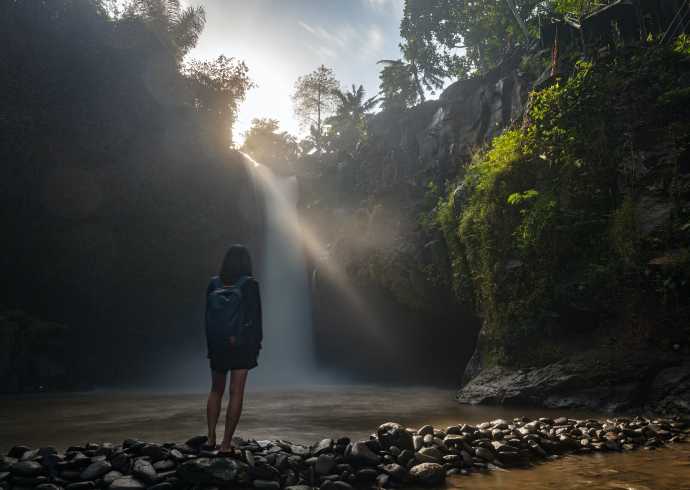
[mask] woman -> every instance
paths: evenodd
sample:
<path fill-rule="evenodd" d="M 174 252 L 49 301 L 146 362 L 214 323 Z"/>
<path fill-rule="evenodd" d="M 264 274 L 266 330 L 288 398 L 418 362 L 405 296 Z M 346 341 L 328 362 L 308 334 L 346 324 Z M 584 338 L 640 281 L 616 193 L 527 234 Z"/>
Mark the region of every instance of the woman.
<path fill-rule="evenodd" d="M 230 385 L 224 436 L 220 448 L 221 452 L 232 452 L 231 441 L 241 414 L 246 380 L 248 371 L 257 366 L 257 360 L 262 340 L 262 327 L 261 306 L 258 282 L 252 276 L 252 266 L 249 251 L 242 245 L 232 245 L 225 255 L 219 275 L 212 278 L 207 290 L 207 305 L 206 324 L 208 355 L 211 370 L 212 382 L 207 404 L 208 444 L 212 449 L 216 447 L 215 429 L 221 408 L 221 404 L 226 384 L 227 372 L 230 371 Z M 209 310 L 213 295 L 219 292 L 240 290 L 241 294 L 234 297 L 239 300 L 243 316 L 241 342 L 237 337 L 224 335 L 218 341 L 218 337 L 209 335 Z"/>

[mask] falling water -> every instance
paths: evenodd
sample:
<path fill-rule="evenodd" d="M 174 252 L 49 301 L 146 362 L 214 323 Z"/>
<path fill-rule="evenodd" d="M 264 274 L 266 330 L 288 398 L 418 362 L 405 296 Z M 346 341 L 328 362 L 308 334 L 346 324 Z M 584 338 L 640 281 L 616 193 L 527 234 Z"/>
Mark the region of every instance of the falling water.
<path fill-rule="evenodd" d="M 314 365 L 314 351 L 311 320 L 311 307 L 305 260 L 303 236 L 297 211 L 298 185 L 296 177 L 275 175 L 265 166 L 252 162 L 252 172 L 257 188 L 264 201 L 265 222 L 263 255 L 259 272 L 262 301 L 264 340 L 259 362 L 259 367 L 252 376 L 263 384 L 300 384 L 313 377 Z"/>

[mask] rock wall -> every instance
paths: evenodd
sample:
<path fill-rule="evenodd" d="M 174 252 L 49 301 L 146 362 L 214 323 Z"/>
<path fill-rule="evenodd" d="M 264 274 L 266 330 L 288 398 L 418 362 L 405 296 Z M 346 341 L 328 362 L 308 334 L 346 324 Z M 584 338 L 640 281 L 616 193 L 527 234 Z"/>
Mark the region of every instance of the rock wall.
<path fill-rule="evenodd" d="M 324 364 L 345 369 L 363 378 L 457 384 L 473 349 L 479 325 L 478 319 L 468 306 L 459 304 L 449 286 L 449 258 L 442 237 L 426 229 L 421 216 L 434 206 L 432 188 L 442 189 L 447 181 L 453 179 L 476 149 L 508 126 L 520 120 L 531 84 L 528 76 L 517 69 L 522 57 L 517 53 L 500 67 L 481 78 L 459 81 L 448 87 L 437 100 L 429 101 L 402 113 L 380 113 L 370 120 L 368 137 L 355 154 L 333 163 L 317 179 L 302 175 L 302 214 L 326 245 L 326 256 L 314 260 L 314 288 L 315 332 L 318 351 Z M 353 307 L 342 287 L 322 270 L 338 268 L 346 280 L 346 289 L 353 290 L 364 299 L 358 307 Z"/>

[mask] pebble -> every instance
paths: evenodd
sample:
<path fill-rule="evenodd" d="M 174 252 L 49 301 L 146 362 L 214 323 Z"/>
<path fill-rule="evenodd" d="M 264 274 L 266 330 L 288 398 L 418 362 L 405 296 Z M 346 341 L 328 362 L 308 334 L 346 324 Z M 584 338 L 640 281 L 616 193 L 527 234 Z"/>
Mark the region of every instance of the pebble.
<path fill-rule="evenodd" d="M 33 449 L 16 445 L 4 456 L 0 456 L 0 487 L 11 485 L 13 490 L 90 490 L 106 487 L 110 490 L 186 490 L 198 487 L 213 490 L 225 487 L 236 487 L 278 490 L 283 486 L 288 490 L 352 490 L 353 486 L 387 488 L 410 484 L 417 486 L 440 486 L 446 477 L 452 475 L 468 475 L 478 471 L 503 471 L 507 468 L 525 467 L 537 462 L 553 460 L 567 453 L 627 452 L 639 449 L 653 450 L 685 441 L 690 433 L 690 421 L 682 418 L 652 419 L 639 417 L 604 420 L 574 420 L 567 417 L 532 419 L 521 417 L 511 421 L 500 419 L 475 425 L 464 424 L 438 429 L 429 425 L 413 430 L 392 422 L 382 424 L 368 441 L 351 441 L 347 438 L 324 438 L 310 446 L 283 441 L 232 440 L 238 449 L 231 458 L 203 448 L 207 438 L 201 436 L 193 437 L 184 444 L 160 444 L 130 439 L 120 445 L 91 443 L 70 447 L 63 455 L 52 448 Z"/>

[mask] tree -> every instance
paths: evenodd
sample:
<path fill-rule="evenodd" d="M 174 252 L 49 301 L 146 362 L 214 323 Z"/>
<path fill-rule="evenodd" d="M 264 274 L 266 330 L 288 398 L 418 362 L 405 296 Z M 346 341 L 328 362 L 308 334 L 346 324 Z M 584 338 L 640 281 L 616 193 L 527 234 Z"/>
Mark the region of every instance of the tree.
<path fill-rule="evenodd" d="M 179 62 L 189 50 L 195 46 L 202 31 L 206 20 L 203 6 L 182 8 L 179 0 L 133 0 L 125 8 L 123 18 L 128 19 L 136 18 L 146 21 L 149 25 L 159 36 L 173 47 L 176 53 Z M 113 6 L 108 4 L 110 12 L 118 13 L 117 5 Z"/>
<path fill-rule="evenodd" d="M 405 59 L 417 69 L 418 87 L 427 83 L 432 86 L 438 86 L 438 78 L 451 76 L 465 78 L 475 71 L 484 72 L 495 66 L 506 53 L 526 43 L 523 33 L 508 3 L 504 0 L 406 0 L 401 27 L 403 42 L 401 46 Z M 536 33 L 537 7 L 545 2 L 538 0 L 517 0 L 515 2 L 518 17 L 527 24 L 528 29 Z"/>
<path fill-rule="evenodd" d="M 293 97 L 295 114 L 303 127 L 314 128 L 311 132 L 315 139 L 315 146 L 320 152 L 324 131 L 323 122 L 332 113 L 336 106 L 338 99 L 334 91 L 339 89 L 339 82 L 336 80 L 332 69 L 322 65 L 313 72 L 299 78 L 295 84 L 295 91 Z"/>
<path fill-rule="evenodd" d="M 232 127 L 236 119 L 239 102 L 243 100 L 248 90 L 254 86 L 248 75 L 248 68 L 244 62 L 221 55 L 213 61 L 202 61 L 194 60 L 185 65 L 183 70 L 193 97 L 193 109 L 200 115 L 207 128 L 214 128 L 215 138 L 222 146 L 226 147 L 232 144 Z"/>
<path fill-rule="evenodd" d="M 361 141 L 366 135 L 366 116 L 379 102 L 375 96 L 365 100 L 366 93 L 362 85 L 356 87 L 353 83 L 351 91 L 343 91 L 336 89 L 334 93 L 338 100 L 338 104 L 334 115 L 327 119 L 327 123 L 330 127 L 329 136 L 336 149 L 351 152 L 355 150 L 357 143 Z"/>
<path fill-rule="evenodd" d="M 295 137 L 284 131 L 279 132 L 279 123 L 276 119 L 264 118 L 254 118 L 252 122 L 250 129 L 245 132 L 245 141 L 240 149 L 259 162 L 268 166 L 280 173 L 291 173 L 294 164 L 300 156 L 300 151 Z"/>
<path fill-rule="evenodd" d="M 418 88 L 414 79 L 414 74 L 410 65 L 404 62 L 400 58 L 396 60 L 381 60 L 377 63 L 384 65 L 379 75 L 380 84 L 379 87 L 381 98 L 381 105 L 383 110 L 390 111 L 403 110 L 412 106 L 416 103 L 419 98 Z"/>

